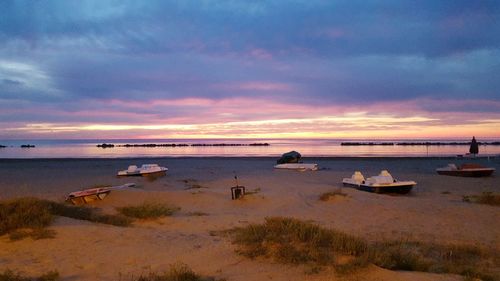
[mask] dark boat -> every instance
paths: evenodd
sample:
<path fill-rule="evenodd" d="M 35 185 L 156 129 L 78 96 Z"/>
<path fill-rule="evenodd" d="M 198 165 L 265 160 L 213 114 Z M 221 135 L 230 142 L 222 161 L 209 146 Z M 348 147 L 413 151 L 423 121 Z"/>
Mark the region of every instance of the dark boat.
<path fill-rule="evenodd" d="M 441 168 L 436 169 L 436 172 L 441 175 L 455 176 L 468 177 L 486 177 L 491 176 L 495 169 L 496 168 L 485 167 L 481 165 L 477 164 L 464 164 L 458 167 L 454 164 L 449 164 L 448 166 Z"/>

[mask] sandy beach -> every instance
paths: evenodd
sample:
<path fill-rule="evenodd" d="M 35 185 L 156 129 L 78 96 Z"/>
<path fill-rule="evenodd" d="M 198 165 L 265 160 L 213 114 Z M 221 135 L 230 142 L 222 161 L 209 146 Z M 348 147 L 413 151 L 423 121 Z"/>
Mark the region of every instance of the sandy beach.
<path fill-rule="evenodd" d="M 449 158 L 303 158 L 304 162 L 318 163 L 321 169 L 314 172 L 282 171 L 272 169 L 276 158 L 169 158 L 127 159 L 6 159 L 0 160 L 0 200 L 28 196 L 60 201 L 70 192 L 98 185 L 117 185 L 129 182 L 137 183 L 137 187 L 114 191 L 105 199 L 91 204 L 107 213 L 116 213 L 115 208 L 147 202 L 163 202 L 182 208 L 172 216 L 154 220 L 136 221 L 132 227 L 119 227 L 60 217 L 49 227 L 57 232 L 53 239 L 10 241 L 6 235 L 0 237 L 0 270 L 13 269 L 33 276 L 53 269 L 59 272 L 62 280 L 119 280 L 121 276 L 167 270 L 169 265 L 178 262 L 187 263 L 196 273 L 230 281 L 247 280 L 464 280 L 459 275 L 393 271 L 371 266 L 352 276 L 338 276 L 327 270 L 314 274 L 306 274 L 302 266 L 284 265 L 260 258 L 253 260 L 237 254 L 230 240 L 213 232 L 256 223 L 262 223 L 265 217 L 280 216 L 312 221 L 324 227 L 333 228 L 372 241 L 387 239 L 413 239 L 426 242 L 447 243 L 460 243 L 479 246 L 500 251 L 500 207 L 462 202 L 463 195 L 473 195 L 488 191 L 500 193 L 500 158 L 477 159 L 473 161 L 498 169 L 491 178 L 462 178 L 436 175 L 435 169 L 452 162 L 461 163 L 466 161 Z M 354 170 L 362 171 L 365 176 L 375 175 L 385 168 L 398 180 L 415 180 L 418 184 L 409 195 L 397 196 L 369 193 L 342 186 L 342 178 L 350 176 Z M 142 177 L 117 178 L 115 173 L 131 164 L 138 164 L 155 163 L 170 168 L 165 176 L 153 179 Z M 256 191 L 240 200 L 232 201 L 229 188 L 234 185 L 235 172 L 247 191 Z M 341 189 L 347 196 L 324 201 L 318 200 L 320 194 Z"/>

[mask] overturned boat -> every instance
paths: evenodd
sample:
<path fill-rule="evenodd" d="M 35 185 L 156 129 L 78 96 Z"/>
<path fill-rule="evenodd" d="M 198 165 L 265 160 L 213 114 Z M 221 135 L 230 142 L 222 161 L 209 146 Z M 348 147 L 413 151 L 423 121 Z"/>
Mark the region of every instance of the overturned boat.
<path fill-rule="evenodd" d="M 135 166 L 137 165 L 130 165 L 127 170 L 123 170 L 118 172 L 117 176 L 144 176 L 160 174 L 164 174 L 169 169 L 165 167 L 161 167 L 157 164 L 144 164 L 140 167 Z"/>
<path fill-rule="evenodd" d="M 491 176 L 495 169 L 496 168 L 485 167 L 481 165 L 473 163 L 472 164 L 463 164 L 457 167 L 455 164 L 448 164 L 448 166 L 436 169 L 436 172 L 441 175 L 457 176 L 466 177 L 486 177 Z"/>
<path fill-rule="evenodd" d="M 301 158 L 302 157 L 300 153 L 296 151 L 289 151 L 291 152 L 284 153 L 277 161 L 277 165 L 274 166 L 275 169 L 287 169 L 303 171 L 314 171 L 318 170 L 318 165 L 314 163 L 302 163 L 300 162 Z"/>
<path fill-rule="evenodd" d="M 128 187 L 133 187 L 136 185 L 133 183 L 127 183 L 127 184 L 116 186 L 99 187 L 86 189 L 79 191 L 72 192 L 67 196 L 66 201 L 73 203 L 75 205 L 79 205 L 87 203 L 98 200 L 102 200 L 113 190 L 120 189 Z"/>
<path fill-rule="evenodd" d="M 288 163 L 286 164 L 279 164 L 274 166 L 275 169 L 287 169 L 305 171 L 314 171 L 318 170 L 318 164 L 316 164 L 310 163 L 312 164 L 304 163 Z"/>
<path fill-rule="evenodd" d="M 343 178 L 343 185 L 346 186 L 354 187 L 360 190 L 377 193 L 394 193 L 405 194 L 410 192 L 413 187 L 417 184 L 415 181 L 399 181 L 395 180 L 392 176 L 387 170 L 383 170 L 379 175 L 370 177 L 366 181 L 361 172 L 357 171 L 349 178 Z"/>

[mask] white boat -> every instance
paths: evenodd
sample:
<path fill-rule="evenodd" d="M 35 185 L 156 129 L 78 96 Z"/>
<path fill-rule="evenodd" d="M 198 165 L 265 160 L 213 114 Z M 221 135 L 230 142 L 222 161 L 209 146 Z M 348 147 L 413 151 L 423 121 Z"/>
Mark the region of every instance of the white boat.
<path fill-rule="evenodd" d="M 448 166 L 436 169 L 436 172 L 441 175 L 457 176 L 466 177 L 486 177 L 490 176 L 495 170 L 495 168 L 485 167 L 478 164 L 464 164 L 458 167 L 454 164 L 448 164 Z"/>
<path fill-rule="evenodd" d="M 117 176 L 145 176 L 154 174 L 158 174 L 165 173 L 169 169 L 165 167 L 161 167 L 157 164 L 144 164 L 140 167 L 135 166 L 137 165 L 130 165 L 127 170 L 123 170 L 118 172 Z"/>
<path fill-rule="evenodd" d="M 285 164 L 279 164 L 274 166 L 274 168 L 279 169 L 289 169 L 296 170 L 305 171 L 309 170 L 314 171 L 318 170 L 318 164 L 310 163 L 312 164 L 302 163 L 287 163 Z"/>
<path fill-rule="evenodd" d="M 357 171 L 349 178 L 344 178 L 342 183 L 346 186 L 354 187 L 361 190 L 378 193 L 399 193 L 404 194 L 409 192 L 417 183 L 414 181 L 399 181 L 395 180 L 392 176 L 387 170 L 383 170 L 378 176 L 373 176 L 365 180 L 365 179 L 361 172 Z"/>

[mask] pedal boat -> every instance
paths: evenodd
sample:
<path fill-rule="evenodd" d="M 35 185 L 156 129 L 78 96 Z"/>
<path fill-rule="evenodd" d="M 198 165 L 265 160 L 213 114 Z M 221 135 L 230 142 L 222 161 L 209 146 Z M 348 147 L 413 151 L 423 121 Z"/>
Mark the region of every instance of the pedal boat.
<path fill-rule="evenodd" d="M 343 185 L 346 186 L 354 187 L 360 190 L 377 193 L 391 193 L 406 194 L 410 192 L 413 187 L 417 184 L 415 181 L 399 181 L 395 180 L 392 176 L 387 170 L 383 170 L 379 175 L 370 177 L 366 181 L 361 172 L 357 171 L 349 178 L 343 178 Z"/>
<path fill-rule="evenodd" d="M 155 175 L 165 173 L 169 169 L 165 167 L 161 167 L 157 164 L 144 164 L 140 167 L 135 166 L 137 165 L 130 165 L 127 170 L 123 170 L 118 172 L 117 176 L 142 176 Z"/>

